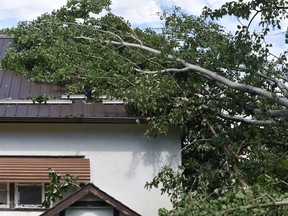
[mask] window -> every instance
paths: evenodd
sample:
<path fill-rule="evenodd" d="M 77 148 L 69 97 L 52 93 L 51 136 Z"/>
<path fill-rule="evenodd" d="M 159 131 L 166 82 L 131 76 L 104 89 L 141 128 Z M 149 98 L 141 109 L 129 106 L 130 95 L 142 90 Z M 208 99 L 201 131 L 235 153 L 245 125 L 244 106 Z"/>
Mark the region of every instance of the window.
<path fill-rule="evenodd" d="M 44 185 L 42 184 L 16 184 L 15 194 L 16 206 L 16 207 L 33 208 L 37 208 L 42 206 L 42 202 L 44 199 Z"/>
<path fill-rule="evenodd" d="M 8 204 L 9 199 L 9 195 L 8 184 L 4 183 L 0 183 L 0 208 L 7 207 L 9 207 L 9 202 Z"/>

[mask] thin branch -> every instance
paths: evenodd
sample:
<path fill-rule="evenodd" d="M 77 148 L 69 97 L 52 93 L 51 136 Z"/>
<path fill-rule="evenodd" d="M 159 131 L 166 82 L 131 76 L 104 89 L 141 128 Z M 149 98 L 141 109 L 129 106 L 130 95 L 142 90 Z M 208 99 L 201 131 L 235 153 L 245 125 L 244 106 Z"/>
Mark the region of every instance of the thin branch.
<path fill-rule="evenodd" d="M 272 77 L 270 77 L 264 74 L 258 73 L 256 74 L 263 78 L 267 80 L 273 81 L 281 90 L 285 95 L 288 91 L 288 87 L 282 82 Z"/>
<path fill-rule="evenodd" d="M 239 182 L 242 186 L 244 190 L 248 189 L 249 187 L 249 186 L 241 176 L 241 173 L 237 165 L 235 163 L 233 166 L 234 173 L 237 178 L 238 178 Z M 203 113 L 202 115 L 203 119 L 206 123 L 214 136 L 216 137 L 220 136 L 218 134 L 211 123 L 210 123 L 208 119 L 204 117 Z M 226 156 L 233 155 L 238 161 L 238 155 L 228 146 L 223 146 L 223 150 L 224 150 Z"/>
<path fill-rule="evenodd" d="M 127 35 L 131 37 L 138 42 L 139 42 L 140 45 L 142 45 L 142 42 L 138 37 L 134 31 L 131 27 L 131 26 L 128 25 L 127 22 L 123 21 L 120 17 L 112 13 L 110 9 L 108 12 L 108 13 L 117 18 L 121 20 L 122 22 L 123 23 L 128 27 L 131 32 L 131 34 Z"/>
<path fill-rule="evenodd" d="M 175 68 L 171 68 L 162 70 L 154 71 L 142 70 L 135 68 L 136 71 L 139 72 L 146 74 L 150 74 L 165 73 L 165 72 L 172 73 L 172 72 L 175 73 L 186 72 L 190 70 L 190 68 L 188 67 L 184 67 L 186 68 L 179 69 Z"/>
<path fill-rule="evenodd" d="M 261 11 L 257 11 L 254 15 L 249 22 L 247 26 L 247 32 L 252 22 L 259 13 Z"/>
<path fill-rule="evenodd" d="M 287 82 L 288 82 L 288 77 L 286 77 L 282 75 L 276 75 L 281 79 L 282 79 Z"/>
<path fill-rule="evenodd" d="M 278 3 L 274 2 L 273 3 L 274 5 L 277 10 L 281 9 L 285 9 L 283 10 L 288 9 L 288 6 L 280 6 L 276 4 Z"/>
<path fill-rule="evenodd" d="M 72 53 L 83 56 L 90 58 L 98 59 L 99 60 L 103 60 L 101 61 L 106 60 L 104 58 L 96 56 L 84 54 L 79 52 L 71 51 L 68 52 L 71 53 Z"/>
<path fill-rule="evenodd" d="M 274 118 L 280 117 L 284 117 L 288 116 L 288 111 L 287 109 L 281 110 L 266 110 L 264 111 L 260 109 L 251 109 L 253 110 L 249 109 L 254 113 L 252 114 L 260 115 L 264 115 Z"/>
<path fill-rule="evenodd" d="M 243 209 L 249 209 L 261 207 L 262 208 L 272 207 L 276 207 L 288 205 L 288 200 L 284 200 L 284 201 L 273 202 L 258 204 L 250 204 L 250 205 L 233 208 L 228 209 L 223 212 L 228 213 L 230 213 L 237 210 L 241 208 L 241 209 L 245 208 Z"/>
<path fill-rule="evenodd" d="M 110 31 L 103 30 L 98 28 L 93 28 L 93 30 L 103 33 L 110 35 L 115 38 L 116 38 L 122 43 L 124 43 L 123 39 L 118 35 Z M 85 27 L 87 28 L 91 26 L 89 26 L 84 24 L 77 23 L 65 22 L 61 24 L 71 25 Z"/>
<path fill-rule="evenodd" d="M 277 126 L 288 127 L 288 124 L 279 122 L 278 121 L 270 120 L 260 120 L 250 119 L 240 116 L 234 116 L 222 113 L 220 113 L 220 116 L 226 119 L 232 120 L 234 121 L 243 122 L 255 125 L 262 126 Z"/>
<path fill-rule="evenodd" d="M 194 140 L 188 144 L 184 145 L 186 146 L 184 147 L 180 150 L 179 154 L 183 152 L 185 150 L 190 146 L 198 142 L 207 141 L 211 141 L 211 139 L 196 139 Z"/>
<path fill-rule="evenodd" d="M 128 79 L 124 76 L 120 75 L 116 75 L 118 76 L 124 80 L 128 83 L 133 86 L 135 86 L 135 84 L 133 83 Z"/>
<path fill-rule="evenodd" d="M 116 38 L 122 43 L 124 43 L 123 39 L 118 35 L 110 31 L 107 31 L 95 28 L 94 30 L 95 30 L 102 33 L 108 34 Z"/>

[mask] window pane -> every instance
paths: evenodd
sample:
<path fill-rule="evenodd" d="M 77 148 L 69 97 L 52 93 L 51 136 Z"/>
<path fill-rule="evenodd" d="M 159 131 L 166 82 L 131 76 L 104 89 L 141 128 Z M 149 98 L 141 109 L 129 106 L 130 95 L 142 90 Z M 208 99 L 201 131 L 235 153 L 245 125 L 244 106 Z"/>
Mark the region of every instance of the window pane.
<path fill-rule="evenodd" d="M 37 204 L 37 205 L 41 204 L 42 191 L 42 187 L 40 186 L 18 186 L 19 198 L 19 204 L 26 205 L 33 205 Z"/>
<path fill-rule="evenodd" d="M 3 204 L 7 204 L 7 184 L 3 183 L 5 184 L 1 183 L 0 186 L 0 205 Z"/>

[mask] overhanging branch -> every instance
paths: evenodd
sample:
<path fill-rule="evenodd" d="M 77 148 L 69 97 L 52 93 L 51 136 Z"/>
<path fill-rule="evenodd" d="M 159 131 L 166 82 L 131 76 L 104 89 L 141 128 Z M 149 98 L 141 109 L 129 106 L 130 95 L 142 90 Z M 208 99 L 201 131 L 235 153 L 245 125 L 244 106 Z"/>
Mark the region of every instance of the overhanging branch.
<path fill-rule="evenodd" d="M 190 68 L 188 67 L 187 67 L 180 69 L 174 68 L 170 68 L 162 70 L 154 71 L 142 70 L 135 68 L 136 71 L 139 72 L 146 74 L 151 74 L 162 73 L 166 72 L 173 73 L 177 73 L 186 72 L 190 70 Z"/>
<path fill-rule="evenodd" d="M 230 211 L 230 213 L 236 211 L 241 208 L 248 209 L 257 208 L 261 207 L 259 208 L 275 207 L 285 206 L 288 205 L 288 200 L 283 200 L 285 201 L 281 201 L 275 202 L 275 201 L 267 203 L 257 204 L 250 204 L 252 205 L 243 206 L 235 208 L 231 208 L 224 211 L 225 213 L 229 213 Z"/>
<path fill-rule="evenodd" d="M 241 83 L 237 83 L 222 76 L 212 71 L 193 64 L 189 63 L 184 60 L 180 58 L 177 58 L 172 55 L 167 55 L 166 58 L 170 60 L 172 60 L 178 63 L 184 67 L 185 68 L 185 72 L 188 70 L 193 71 L 203 76 L 206 76 L 217 82 L 227 86 L 228 87 L 232 89 L 237 90 L 241 92 L 246 92 L 251 94 L 255 94 L 261 96 L 287 108 L 288 108 L 288 99 L 286 98 L 276 96 L 270 92 L 264 89 L 255 86 L 243 84 Z M 152 48 L 139 44 L 125 42 L 111 41 L 110 41 L 106 40 L 108 41 L 103 41 L 103 43 L 107 43 L 113 44 L 119 46 L 119 45 L 123 46 L 123 45 L 128 47 L 133 48 L 144 50 L 156 55 L 160 55 L 161 51 Z M 76 39 L 94 40 L 93 38 L 82 36 L 80 36 L 75 38 L 78 38 Z"/>
<path fill-rule="evenodd" d="M 226 119 L 227 119 L 240 122 L 244 122 L 246 123 L 255 125 L 260 126 L 277 126 L 288 127 L 288 124 L 279 122 L 274 120 L 260 120 L 250 119 L 240 116 L 238 116 L 234 115 L 234 116 L 227 114 L 221 113 L 220 116 Z"/>

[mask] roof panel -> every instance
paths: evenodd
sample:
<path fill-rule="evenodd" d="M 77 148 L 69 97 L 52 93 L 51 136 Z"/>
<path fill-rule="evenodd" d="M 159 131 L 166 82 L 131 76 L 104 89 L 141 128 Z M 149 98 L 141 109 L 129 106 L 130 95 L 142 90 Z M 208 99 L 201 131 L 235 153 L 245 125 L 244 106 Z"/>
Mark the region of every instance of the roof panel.
<path fill-rule="evenodd" d="M 3 72 L 4 76 L 2 77 L 1 84 L 0 99 L 4 99 L 9 98 L 9 94 L 12 81 L 13 77 L 13 73 L 12 72 L 4 71 Z"/>
<path fill-rule="evenodd" d="M 12 72 L 0 70 L 0 99 L 11 98 L 10 102 L 16 101 L 16 104 L 10 104 L 0 103 L 0 122 L 8 122 L 12 121 L 15 122 L 19 121 L 30 122 L 41 122 L 45 121 L 54 122 L 81 121 L 85 122 L 118 123 L 134 123 L 136 118 L 137 117 L 129 117 L 126 112 L 122 104 L 109 104 L 105 105 L 101 103 L 85 103 L 85 100 L 81 99 L 71 99 L 75 101 L 71 104 L 61 105 L 59 100 L 53 101 L 53 104 L 30 104 L 23 102 L 26 104 L 17 104 L 26 100 L 33 96 L 40 96 L 44 94 L 53 96 L 57 99 L 61 99 L 61 95 L 65 94 L 66 86 L 61 85 L 42 83 L 37 83 L 29 81 L 22 76 L 19 76 Z M 5 53 L 11 39 L 11 37 L 0 35 L 0 61 Z M 69 104 L 69 99 L 63 99 L 68 102 Z"/>
<path fill-rule="evenodd" d="M 70 105 L 61 105 L 61 116 L 66 118 L 69 117 L 73 117 L 72 106 Z"/>
<path fill-rule="evenodd" d="M 1 106 L 0 107 L 0 116 L 3 116 L 1 117 L 5 116 L 6 110 L 6 106 L 8 105 L 3 105 Z"/>
<path fill-rule="evenodd" d="M 116 117 L 117 115 L 115 111 L 115 110 L 114 106 L 116 105 L 111 104 L 113 105 L 109 104 L 109 106 L 107 103 L 106 105 L 102 105 L 104 106 L 104 110 L 105 116 L 111 116 Z"/>
<path fill-rule="evenodd" d="M 9 46 L 9 45 L 11 38 L 6 36 L 0 36 L 0 60 L 2 60 L 5 55 L 6 51 L 6 50 Z"/>
<path fill-rule="evenodd" d="M 60 117 L 61 115 L 61 105 L 54 105 L 52 106 L 51 104 L 50 111 L 50 117 Z"/>
<path fill-rule="evenodd" d="M 17 106 L 15 105 L 9 105 L 11 106 L 7 106 L 6 109 L 5 115 L 8 116 L 16 116 L 17 112 Z"/>
<path fill-rule="evenodd" d="M 12 78 L 12 81 L 8 97 L 12 99 L 16 99 L 17 98 L 18 100 L 19 96 L 20 88 L 22 80 L 20 77 L 15 74 L 14 74 Z"/>
<path fill-rule="evenodd" d="M 28 108 L 28 106 L 26 105 L 17 105 L 17 111 L 16 116 L 23 116 L 23 117 L 27 116 Z M 1 107 L 0 110 L 1 112 Z"/>
<path fill-rule="evenodd" d="M 104 106 L 102 104 L 98 103 L 93 104 L 91 103 L 86 104 L 86 102 L 83 107 L 84 111 L 84 116 L 90 114 L 88 113 L 93 113 L 93 117 L 94 116 L 104 117 L 105 115 L 104 110 Z"/>
<path fill-rule="evenodd" d="M 115 106 L 114 105 L 115 111 L 116 112 L 118 117 L 128 117 L 128 115 L 126 111 L 124 106 L 117 106 L 119 105 Z"/>
<path fill-rule="evenodd" d="M 41 95 L 40 91 L 41 89 L 41 85 L 37 83 L 31 82 L 31 86 L 29 96 L 32 97 Z"/>
<path fill-rule="evenodd" d="M 51 93 L 51 85 L 43 84 L 39 87 L 41 87 L 40 90 L 40 94 L 43 95 L 43 94 L 50 95 Z"/>
<path fill-rule="evenodd" d="M 74 117 L 82 117 L 83 115 L 83 105 L 84 105 L 83 101 L 79 100 L 75 100 L 74 104 L 72 106 L 72 113 Z"/>
<path fill-rule="evenodd" d="M 19 95 L 17 99 L 28 99 L 30 95 L 30 92 L 31 82 L 24 79 L 22 79 L 20 88 Z M 1 92 L 1 88 L 0 90 Z"/>
<path fill-rule="evenodd" d="M 40 106 L 42 105 L 35 104 L 29 105 L 31 104 L 25 106 L 29 107 L 28 108 L 27 113 L 27 117 L 38 117 L 39 113 L 39 106 Z"/>
<path fill-rule="evenodd" d="M 43 105 L 45 106 L 39 105 L 39 117 L 49 117 L 50 115 L 50 109 L 51 105 Z"/>

